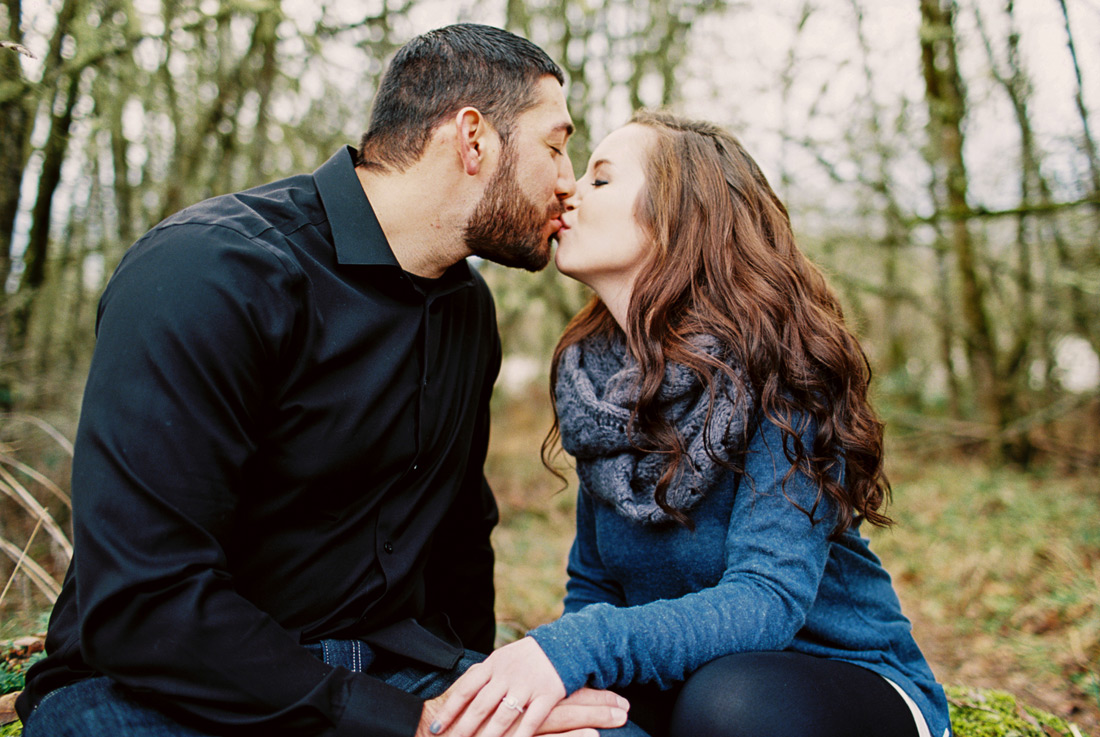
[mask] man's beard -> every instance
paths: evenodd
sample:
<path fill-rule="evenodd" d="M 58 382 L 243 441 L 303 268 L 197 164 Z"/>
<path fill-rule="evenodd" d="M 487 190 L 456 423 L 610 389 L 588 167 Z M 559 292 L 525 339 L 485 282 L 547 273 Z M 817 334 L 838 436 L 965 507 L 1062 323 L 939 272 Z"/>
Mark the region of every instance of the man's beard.
<path fill-rule="evenodd" d="M 516 179 L 516 154 L 513 145 L 505 145 L 497 174 L 487 188 L 466 226 L 464 237 L 465 243 L 473 254 L 506 266 L 521 268 L 534 272 L 546 267 L 550 257 L 550 240 L 542 235 L 548 221 L 560 215 L 563 209 L 559 203 L 547 208 L 539 208 L 522 192 Z"/>

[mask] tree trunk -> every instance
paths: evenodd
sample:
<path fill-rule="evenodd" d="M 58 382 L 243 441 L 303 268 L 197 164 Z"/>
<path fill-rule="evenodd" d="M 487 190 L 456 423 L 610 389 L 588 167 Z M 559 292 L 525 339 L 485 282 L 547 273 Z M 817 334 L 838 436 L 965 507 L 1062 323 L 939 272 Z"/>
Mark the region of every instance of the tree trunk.
<path fill-rule="evenodd" d="M 1082 71 L 1079 62 L 1067 6 L 1065 0 L 1057 0 L 1061 9 L 1065 24 L 1067 44 L 1072 60 L 1076 83 L 1075 102 L 1081 123 L 1082 136 L 1088 161 L 1092 192 L 1094 198 L 1093 211 L 1100 216 L 1100 157 L 1092 131 L 1088 110 L 1084 100 Z M 1090 343 L 1094 351 L 1100 354 L 1100 329 L 1095 318 L 1095 309 L 1090 310 L 1089 305 L 1095 304 L 1095 296 L 1087 294 L 1078 282 L 1069 285 L 1073 307 L 1074 323 L 1077 329 Z M 1082 260 L 1094 269 L 1100 266 L 1100 241 L 1094 231 Z M 1074 270 L 1075 265 L 1069 257 L 1069 250 L 1064 242 L 1056 241 L 1063 268 Z"/>
<path fill-rule="evenodd" d="M 0 103 L 0 412 L 11 409 L 11 388 L 4 364 L 4 356 L 11 356 L 8 344 L 8 302 L 6 286 L 11 270 L 11 251 L 31 124 L 24 95 L 17 95 Z M 0 47 L 0 80 L 19 82 L 24 81 L 18 50 Z M 21 0 L 5 0 L 9 24 L 3 31 L 6 38 L 16 43 L 22 42 Z"/>
<path fill-rule="evenodd" d="M 46 270 L 49 251 L 49 238 L 55 193 L 61 181 L 61 171 L 67 148 L 80 81 L 79 74 L 74 74 L 51 102 L 51 109 L 61 106 L 61 115 L 52 116 L 49 133 L 43 149 L 43 162 L 33 209 L 29 241 L 23 257 L 25 269 L 17 294 L 17 304 L 13 310 L 9 344 L 14 355 L 18 356 L 28 344 L 28 335 L 39 292 L 46 278 Z"/>
<path fill-rule="evenodd" d="M 1088 159 L 1093 195 L 1100 195 L 1100 160 L 1095 139 L 1092 133 L 1088 110 L 1084 100 L 1083 85 L 1083 80 L 1067 6 L 1065 0 L 1057 0 L 1062 12 L 1064 20 L 1068 47 L 1071 57 L 1077 85 L 1075 95 L 1075 102 L 1081 121 L 1083 138 Z M 1094 208 L 1100 211 L 1100 204 L 1096 204 Z"/>
<path fill-rule="evenodd" d="M 885 206 L 881 208 L 885 224 L 885 233 L 878 246 L 883 263 L 882 317 L 883 337 L 887 344 L 882 356 L 880 368 L 885 375 L 899 376 L 904 383 L 899 388 L 908 402 L 917 403 L 921 395 L 907 368 L 907 355 L 906 323 L 901 314 L 902 304 L 903 252 L 912 239 L 911 227 L 907 224 L 896 195 L 896 187 L 891 171 L 897 156 L 888 144 L 881 106 L 875 100 L 874 91 L 878 85 L 871 60 L 871 47 L 866 33 L 863 10 L 858 0 L 851 0 L 856 22 L 856 31 L 862 59 L 862 69 L 865 82 L 871 138 L 870 146 L 874 159 L 873 171 L 869 172 L 873 191 L 885 198 Z M 802 18 L 808 17 L 805 9 Z"/>
<path fill-rule="evenodd" d="M 986 305 L 986 288 L 978 272 L 977 246 L 971 234 L 968 218 L 970 212 L 967 199 L 968 179 L 963 153 L 964 147 L 963 121 L 966 113 L 966 98 L 959 72 L 954 27 L 954 0 L 920 0 L 922 22 L 921 37 L 922 62 L 928 108 L 931 157 L 943 173 L 941 196 L 937 199 L 946 209 L 949 221 L 948 240 L 954 258 L 956 275 L 961 293 L 960 310 L 965 328 L 965 341 L 974 394 L 984 420 L 998 436 L 1007 426 L 1010 417 L 1007 411 L 1008 392 L 998 367 L 998 353 L 993 329 Z M 1014 456 L 1010 444 L 1002 441 L 994 444 L 994 452 L 997 457 Z"/>

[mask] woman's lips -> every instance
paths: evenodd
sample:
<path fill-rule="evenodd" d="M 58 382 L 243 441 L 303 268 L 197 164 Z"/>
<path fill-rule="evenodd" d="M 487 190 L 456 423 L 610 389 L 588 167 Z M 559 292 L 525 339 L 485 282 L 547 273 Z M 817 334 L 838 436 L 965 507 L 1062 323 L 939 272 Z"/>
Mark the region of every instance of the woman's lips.
<path fill-rule="evenodd" d="M 570 228 L 563 222 L 559 222 L 560 227 L 554 232 L 553 238 L 560 243 L 563 236 Z"/>

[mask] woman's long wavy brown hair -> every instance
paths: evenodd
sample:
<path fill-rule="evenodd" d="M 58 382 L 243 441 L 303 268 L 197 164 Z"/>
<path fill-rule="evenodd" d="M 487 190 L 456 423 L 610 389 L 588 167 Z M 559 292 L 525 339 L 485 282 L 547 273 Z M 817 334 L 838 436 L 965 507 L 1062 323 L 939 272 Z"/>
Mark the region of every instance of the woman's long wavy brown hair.
<path fill-rule="evenodd" d="M 808 475 L 819 488 L 817 503 L 804 511 L 811 519 L 825 494 L 835 502 L 839 513 L 833 536 L 839 536 L 860 518 L 882 527 L 893 523 L 882 511 L 891 493 L 883 467 L 883 426 L 867 400 L 871 371 L 865 354 L 845 324 L 841 307 L 820 271 L 796 248 L 787 211 L 752 158 L 732 135 L 715 125 L 683 119 L 666 113 L 641 111 L 631 121 L 656 133 L 646 161 L 646 182 L 635 206 L 635 217 L 654 245 L 633 287 L 625 328 L 627 345 L 641 368 L 639 396 L 630 425 L 631 440 L 639 449 L 668 454 L 666 469 L 654 494 L 659 507 L 689 527 L 690 517 L 666 504 L 667 491 L 685 454 L 683 439 L 659 411 L 657 397 L 668 361 L 686 365 L 700 377 L 713 407 L 720 382 L 715 381 L 716 371 L 724 371 L 738 392 L 737 400 L 758 420 L 768 419 L 782 430 L 785 455 L 792 464 L 783 484 L 798 470 Z M 561 355 L 567 347 L 595 335 L 612 335 L 619 329 L 607 307 L 596 296 L 571 320 L 554 352 L 551 373 L 551 398 Z M 724 345 L 729 362 L 719 361 L 692 345 L 691 335 L 713 335 Z M 555 422 L 541 448 L 544 461 L 549 468 L 560 438 L 555 406 Z M 742 440 L 740 453 L 726 459 L 711 458 L 736 471 L 742 470 L 746 443 Z M 801 441 L 811 426 L 815 429 L 811 448 Z"/>

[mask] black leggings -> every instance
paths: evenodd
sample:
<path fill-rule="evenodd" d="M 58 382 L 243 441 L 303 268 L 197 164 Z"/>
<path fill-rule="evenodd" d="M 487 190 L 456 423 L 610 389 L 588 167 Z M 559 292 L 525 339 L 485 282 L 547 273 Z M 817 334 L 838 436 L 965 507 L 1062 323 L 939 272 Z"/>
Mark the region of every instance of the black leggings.
<path fill-rule="evenodd" d="M 877 673 L 848 663 L 788 652 L 757 652 L 725 656 L 705 665 L 680 686 L 663 692 L 649 685 L 633 686 L 619 690 L 631 702 L 630 719 L 654 737 L 917 737 L 918 732 L 908 705 L 895 689 Z"/>

